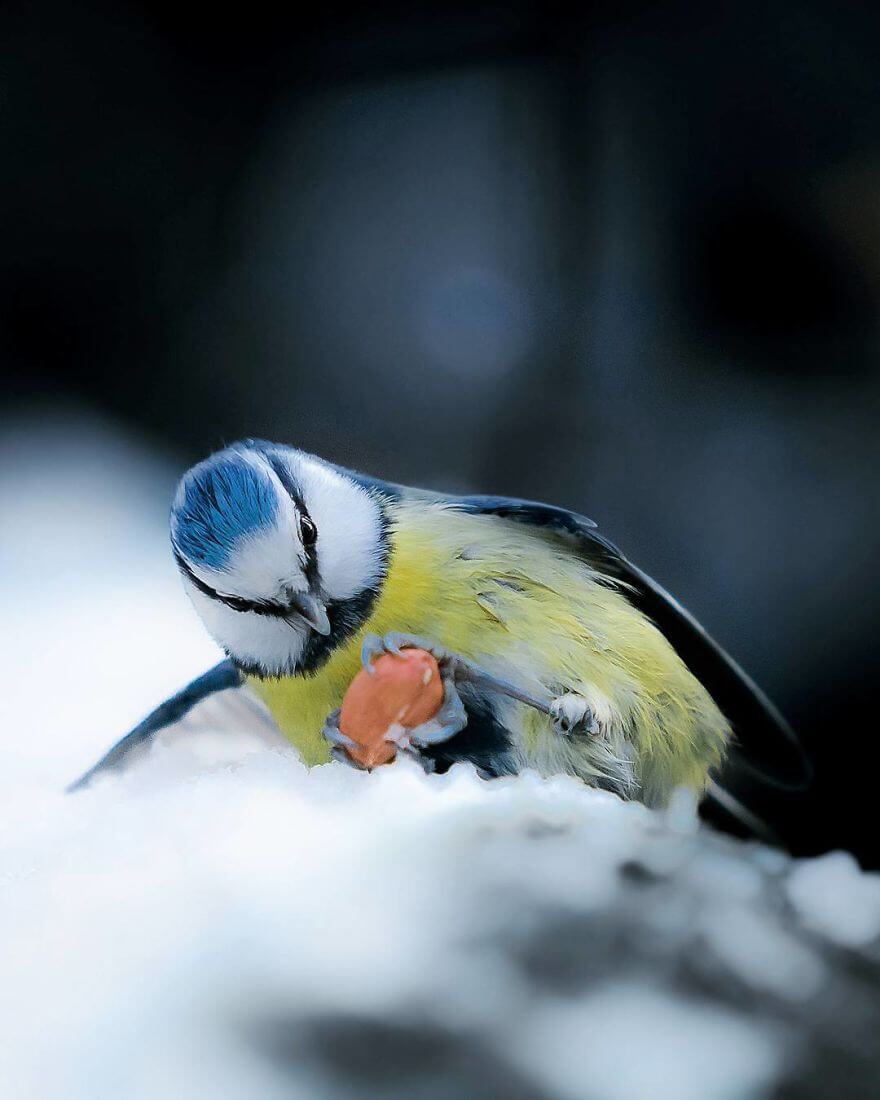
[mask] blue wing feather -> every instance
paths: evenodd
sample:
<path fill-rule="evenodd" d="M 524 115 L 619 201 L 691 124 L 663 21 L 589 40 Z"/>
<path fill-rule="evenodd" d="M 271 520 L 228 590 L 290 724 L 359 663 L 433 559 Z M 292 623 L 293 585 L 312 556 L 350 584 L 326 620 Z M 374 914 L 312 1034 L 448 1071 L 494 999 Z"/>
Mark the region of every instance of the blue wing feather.
<path fill-rule="evenodd" d="M 147 745 L 162 730 L 180 720 L 198 703 L 212 694 L 240 686 L 242 682 L 241 674 L 228 658 L 212 668 L 156 708 L 129 733 L 119 740 L 100 760 L 69 787 L 67 791 L 72 792 L 86 787 L 98 774 L 119 769 L 136 750 Z"/>

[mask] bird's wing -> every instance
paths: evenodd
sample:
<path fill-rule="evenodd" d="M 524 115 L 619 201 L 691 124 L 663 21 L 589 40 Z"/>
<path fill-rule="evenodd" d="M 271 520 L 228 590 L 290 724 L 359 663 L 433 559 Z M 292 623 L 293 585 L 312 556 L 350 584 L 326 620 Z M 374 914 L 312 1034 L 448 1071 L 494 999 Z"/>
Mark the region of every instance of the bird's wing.
<path fill-rule="evenodd" d="M 95 777 L 103 773 L 122 769 L 151 744 L 158 734 L 181 721 L 202 701 L 217 693 L 242 686 L 242 675 L 228 658 L 215 666 L 157 707 L 130 732 L 118 741 L 101 759 L 69 787 L 68 791 L 75 791 L 88 786 Z"/>
<path fill-rule="evenodd" d="M 811 778 L 810 764 L 794 732 L 779 711 L 736 661 L 704 630 L 694 617 L 653 579 L 625 557 L 615 545 L 597 531 L 595 522 L 568 510 L 535 502 L 494 496 L 469 496 L 445 498 L 468 513 L 491 514 L 551 531 L 570 538 L 587 561 L 602 575 L 625 586 L 629 600 L 658 627 L 696 677 L 701 681 L 731 723 L 735 734 L 733 750 L 737 765 L 752 771 L 762 781 L 787 790 L 804 790 Z"/>
<path fill-rule="evenodd" d="M 735 735 L 734 753 L 745 769 L 750 769 L 762 781 L 782 789 L 803 790 L 812 778 L 809 762 L 792 728 L 765 694 L 726 651 L 705 630 L 689 612 L 657 582 L 628 559 L 611 541 L 599 532 L 595 521 L 563 508 L 537 502 L 499 496 L 453 496 L 397 485 L 348 471 L 342 471 L 372 491 L 392 498 L 414 495 L 447 503 L 469 513 L 496 515 L 512 521 L 538 527 L 571 540 L 573 547 L 602 575 L 624 586 L 629 600 L 658 627 L 694 675 L 701 681 L 732 725 Z"/>

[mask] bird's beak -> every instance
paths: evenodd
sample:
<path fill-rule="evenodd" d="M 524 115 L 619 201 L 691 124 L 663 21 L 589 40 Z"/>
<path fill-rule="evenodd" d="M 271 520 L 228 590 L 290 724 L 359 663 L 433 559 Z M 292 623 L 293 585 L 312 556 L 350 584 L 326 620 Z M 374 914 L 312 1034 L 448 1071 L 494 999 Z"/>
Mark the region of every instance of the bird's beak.
<path fill-rule="evenodd" d="M 323 602 L 309 593 L 298 593 L 291 596 L 290 607 L 292 612 L 302 619 L 314 630 L 325 637 L 331 633 L 331 627 L 325 606 Z"/>

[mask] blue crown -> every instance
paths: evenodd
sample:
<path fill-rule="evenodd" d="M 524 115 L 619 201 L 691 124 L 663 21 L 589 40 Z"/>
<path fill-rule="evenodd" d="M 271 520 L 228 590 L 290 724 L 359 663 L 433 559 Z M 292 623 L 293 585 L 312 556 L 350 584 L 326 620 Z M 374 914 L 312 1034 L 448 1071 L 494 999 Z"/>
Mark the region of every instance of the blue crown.
<path fill-rule="evenodd" d="M 227 566 L 235 546 L 241 539 L 274 522 L 279 507 L 272 481 L 242 457 L 227 452 L 199 464 L 185 475 L 182 502 L 172 507 L 172 531 L 175 548 L 189 561 L 219 570 Z"/>

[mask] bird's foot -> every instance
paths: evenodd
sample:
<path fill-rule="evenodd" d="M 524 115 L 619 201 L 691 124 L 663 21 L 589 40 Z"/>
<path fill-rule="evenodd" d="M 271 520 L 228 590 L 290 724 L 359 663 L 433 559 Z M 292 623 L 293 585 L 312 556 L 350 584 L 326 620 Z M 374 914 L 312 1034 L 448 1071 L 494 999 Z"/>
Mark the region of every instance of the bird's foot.
<path fill-rule="evenodd" d="M 477 664 L 430 641 L 417 636 L 399 632 L 390 632 L 384 636 L 368 635 L 363 642 L 361 654 L 363 666 L 370 672 L 375 659 L 385 653 L 399 654 L 402 648 L 412 647 L 424 649 L 432 654 L 437 661 L 444 680 L 451 678 L 455 684 L 469 683 L 484 689 L 517 700 L 545 714 L 549 714 L 549 701 L 535 696 L 518 686 L 495 675 Z"/>
<path fill-rule="evenodd" d="M 341 731 L 339 724 L 341 708 L 337 708 L 328 715 L 324 723 L 322 734 L 331 747 L 330 755 L 332 759 L 345 763 L 359 770 L 367 770 L 362 764 L 351 756 L 348 750 L 356 747 L 356 743 Z"/>
<path fill-rule="evenodd" d="M 468 661 L 435 643 L 415 635 L 401 632 L 390 632 L 382 636 L 370 634 L 365 637 L 361 651 L 362 666 L 372 675 L 373 670 L 372 665 L 377 658 L 387 653 L 399 655 L 403 648 L 417 648 L 429 652 L 435 659 L 440 667 L 441 675 L 450 674 L 457 679 L 471 678 L 469 674 L 474 668 Z"/>
<path fill-rule="evenodd" d="M 458 691 L 452 671 L 441 666 L 441 673 L 444 690 L 443 702 L 434 716 L 426 722 L 405 732 L 403 739 L 407 742 L 403 747 L 408 751 L 414 749 L 418 751 L 444 742 L 462 730 L 467 724 L 467 713 Z"/>
<path fill-rule="evenodd" d="M 402 648 L 419 648 L 431 653 L 438 662 L 444 691 L 442 703 L 434 716 L 426 722 L 412 728 L 402 728 L 393 739 L 400 753 L 417 760 L 427 772 L 434 771 L 434 761 L 423 751 L 446 741 L 462 730 L 467 725 L 467 714 L 456 685 L 456 678 L 464 672 L 467 663 L 437 645 L 412 635 L 394 632 L 381 637 L 368 635 L 362 647 L 362 662 L 366 670 L 372 673 L 372 662 L 384 653 L 399 654 Z M 339 728 L 340 710 L 336 709 L 328 716 L 323 729 L 324 736 L 331 746 L 331 757 L 363 770 L 363 765 L 353 758 L 349 751 L 356 743 Z"/>
<path fill-rule="evenodd" d="M 583 734 L 593 737 L 603 735 L 606 724 L 598 708 L 592 706 L 584 696 L 577 693 L 569 692 L 558 696 L 551 700 L 549 707 L 550 716 L 557 733 L 562 736 L 571 737 Z"/>

